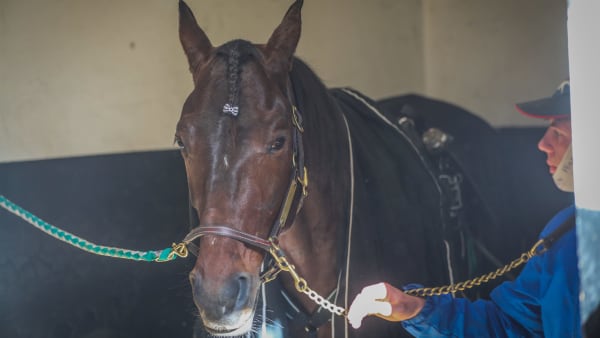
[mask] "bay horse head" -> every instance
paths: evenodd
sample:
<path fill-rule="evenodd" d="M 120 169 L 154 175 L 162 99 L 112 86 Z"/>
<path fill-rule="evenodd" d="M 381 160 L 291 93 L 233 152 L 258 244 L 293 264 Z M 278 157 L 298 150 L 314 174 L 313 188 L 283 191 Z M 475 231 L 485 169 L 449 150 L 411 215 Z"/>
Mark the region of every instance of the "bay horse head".
<path fill-rule="evenodd" d="M 300 37 L 302 0 L 297 0 L 291 6 L 265 45 L 258 45 L 242 40 L 234 40 L 215 48 L 197 23 L 189 7 L 180 1 L 180 38 L 194 82 L 194 88 L 185 102 L 176 130 L 176 143 L 180 147 L 187 174 L 191 205 L 200 225 L 187 236 L 188 241 L 199 238 L 198 258 L 190 275 L 194 300 L 205 328 L 213 335 L 230 336 L 247 332 L 251 327 L 265 259 L 269 257 L 270 239 L 277 238 L 282 231 L 281 243 L 294 241 L 284 238 L 292 224 L 296 227 L 296 215 L 306 195 L 306 173 L 302 140 L 303 131 L 301 117 L 294 104 L 294 97 L 290 83 L 290 71 L 294 62 L 294 53 Z M 334 273 L 322 268 L 322 274 L 335 281 Z M 330 270 L 335 271 L 334 257 L 326 257 L 333 266 Z M 332 287 L 316 281 L 316 288 Z M 301 261 L 302 255 L 290 253 Z M 313 275 L 320 272 L 314 267 Z M 311 271 L 303 271 L 310 276 Z"/>

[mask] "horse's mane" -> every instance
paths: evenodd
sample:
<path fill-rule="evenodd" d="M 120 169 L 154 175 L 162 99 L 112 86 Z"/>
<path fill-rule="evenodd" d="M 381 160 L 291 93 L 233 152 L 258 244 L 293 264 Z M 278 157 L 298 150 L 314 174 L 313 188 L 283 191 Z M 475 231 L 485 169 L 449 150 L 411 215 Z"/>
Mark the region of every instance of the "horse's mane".
<path fill-rule="evenodd" d="M 337 101 L 330 91 L 308 65 L 298 58 L 294 58 L 290 77 L 297 106 L 303 116 L 304 122 L 304 139 L 306 160 L 312 187 L 317 186 L 326 193 L 326 199 L 320 202 L 331 205 L 330 211 L 336 210 L 338 222 L 336 229 L 336 238 L 340 239 L 337 243 L 336 264 L 339 272 L 345 259 L 346 241 L 348 228 L 351 193 L 350 187 L 351 183 L 349 136 L 342 111 Z"/>
<path fill-rule="evenodd" d="M 309 143 L 314 147 L 318 147 L 319 151 L 310 153 L 310 145 L 307 150 L 307 163 L 309 167 L 320 172 L 331 170 L 331 162 L 342 162 L 340 157 L 345 152 L 346 148 L 346 133 L 343 118 L 338 104 L 327 88 L 316 74 L 311 70 L 309 66 L 298 58 L 294 58 L 290 77 L 297 105 L 304 119 L 305 131 L 305 142 Z M 347 166 L 348 162 L 336 164 Z M 328 148 L 334 153 L 328 153 Z M 324 164 L 328 168 L 323 168 Z"/>

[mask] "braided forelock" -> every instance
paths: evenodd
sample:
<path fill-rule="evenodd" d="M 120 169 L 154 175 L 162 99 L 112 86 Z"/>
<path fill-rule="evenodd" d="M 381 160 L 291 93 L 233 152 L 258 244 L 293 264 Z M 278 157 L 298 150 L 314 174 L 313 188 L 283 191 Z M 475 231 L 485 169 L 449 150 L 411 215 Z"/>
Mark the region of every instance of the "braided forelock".
<path fill-rule="evenodd" d="M 229 51 L 229 54 L 227 60 L 227 67 L 228 89 L 229 93 L 228 98 L 228 103 L 232 106 L 239 106 L 240 77 L 240 57 L 239 44 L 235 43 Z"/>
<path fill-rule="evenodd" d="M 233 40 L 218 48 L 217 53 L 225 58 L 227 66 L 227 79 L 228 91 L 227 102 L 223 108 L 223 112 L 237 117 L 239 111 L 239 107 L 241 84 L 241 69 L 244 62 L 253 57 L 258 58 L 259 56 L 255 46 L 249 42 L 244 40 Z"/>

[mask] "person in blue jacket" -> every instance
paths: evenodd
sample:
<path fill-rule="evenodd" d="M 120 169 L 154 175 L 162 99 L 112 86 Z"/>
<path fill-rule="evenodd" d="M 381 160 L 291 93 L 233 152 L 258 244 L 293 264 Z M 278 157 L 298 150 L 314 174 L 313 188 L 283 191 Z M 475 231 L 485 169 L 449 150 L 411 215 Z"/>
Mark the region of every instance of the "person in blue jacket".
<path fill-rule="evenodd" d="M 401 290 L 387 283 L 379 283 L 365 287 L 355 298 L 348 312 L 349 323 L 355 328 L 359 328 L 364 317 L 372 315 L 391 321 L 400 321 L 407 331 L 417 337 L 582 337 L 579 309 L 579 277 L 577 263 L 575 227 L 567 227 L 567 223 L 574 224 L 575 207 L 571 205 L 554 216 L 540 234 L 540 238 L 552 237 L 556 239 L 547 251 L 531 258 L 515 280 L 501 284 L 492 291 L 489 300 L 471 301 L 449 295 L 431 296 L 423 298 L 408 295 L 403 291 L 417 286 L 413 285 L 406 286 Z M 570 96 L 569 81 L 564 81 L 551 97 L 515 105 L 518 111 L 528 116 L 550 120 L 550 125 L 538 144 L 538 148 L 547 155 L 549 171 L 560 190 L 573 191 L 571 144 Z M 559 236 L 555 230 L 559 227 L 564 230 Z"/>

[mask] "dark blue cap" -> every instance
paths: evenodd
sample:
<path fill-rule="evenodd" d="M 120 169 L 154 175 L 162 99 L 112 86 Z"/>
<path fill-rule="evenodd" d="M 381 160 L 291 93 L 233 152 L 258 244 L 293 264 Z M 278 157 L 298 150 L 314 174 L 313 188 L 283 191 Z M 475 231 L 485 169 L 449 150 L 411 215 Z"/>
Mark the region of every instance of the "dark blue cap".
<path fill-rule="evenodd" d="M 569 118 L 571 114 L 570 97 L 570 84 L 569 79 L 561 83 L 552 96 L 536 100 L 516 104 L 516 109 L 523 114 L 530 117 L 546 119 L 554 119 Z"/>

